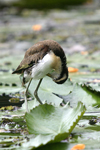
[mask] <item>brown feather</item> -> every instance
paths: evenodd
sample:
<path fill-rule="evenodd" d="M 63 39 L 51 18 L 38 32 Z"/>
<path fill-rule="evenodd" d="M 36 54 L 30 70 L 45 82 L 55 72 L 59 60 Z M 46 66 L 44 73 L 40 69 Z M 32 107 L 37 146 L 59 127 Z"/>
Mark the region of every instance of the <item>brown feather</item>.
<path fill-rule="evenodd" d="M 66 59 L 65 54 L 63 50 L 60 45 L 56 42 L 52 40 L 46 40 L 39 42 L 35 44 L 30 48 L 26 51 L 24 58 L 21 62 L 17 68 L 12 74 L 18 73 L 16 74 L 21 74 L 23 73 L 25 69 L 29 68 L 34 65 L 40 60 L 51 50 L 53 51 L 56 56 L 59 56 L 62 61 L 62 66 L 65 66 L 66 64 Z"/>
<path fill-rule="evenodd" d="M 44 45 L 42 45 L 40 51 L 37 50 L 37 47 L 36 49 L 32 49 L 32 50 L 31 52 L 31 48 L 26 51 L 24 58 L 21 62 L 19 66 L 17 68 L 12 74 L 16 74 L 14 73 L 20 74 L 24 72 L 24 70 L 32 66 L 33 66 L 46 55 L 49 50 L 48 51 L 48 46 Z"/>

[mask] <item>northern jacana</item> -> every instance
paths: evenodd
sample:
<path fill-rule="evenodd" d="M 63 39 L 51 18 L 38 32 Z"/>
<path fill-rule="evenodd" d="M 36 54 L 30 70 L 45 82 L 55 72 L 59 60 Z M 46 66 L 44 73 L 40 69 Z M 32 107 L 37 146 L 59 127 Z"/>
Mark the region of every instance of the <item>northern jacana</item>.
<path fill-rule="evenodd" d="M 16 74 L 15 73 L 19 74 L 23 74 L 23 82 L 22 84 L 29 82 L 27 88 L 26 87 L 25 97 L 26 109 L 28 113 L 27 96 L 28 89 L 33 78 L 34 79 L 39 79 L 39 82 L 35 91 L 34 90 L 34 95 L 37 100 L 38 100 L 41 105 L 42 103 L 39 97 L 38 96 L 38 90 L 42 80 L 46 75 L 52 78 L 55 83 L 60 84 L 64 83 L 67 80 L 68 76 L 68 69 L 66 65 L 66 57 L 64 52 L 62 48 L 56 41 L 50 40 L 43 40 L 45 41 L 41 41 L 35 44 L 30 48 L 27 50 L 23 59 L 17 68 L 12 74 Z"/>

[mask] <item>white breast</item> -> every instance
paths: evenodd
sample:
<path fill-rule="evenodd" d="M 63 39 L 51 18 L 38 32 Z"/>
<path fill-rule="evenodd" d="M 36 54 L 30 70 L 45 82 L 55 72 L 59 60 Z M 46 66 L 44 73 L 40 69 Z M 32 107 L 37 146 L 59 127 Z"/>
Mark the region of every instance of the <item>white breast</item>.
<path fill-rule="evenodd" d="M 40 61 L 35 65 L 34 65 L 32 69 L 32 73 L 31 77 L 35 79 L 39 79 L 42 78 L 52 71 L 52 67 L 53 59 L 51 54 L 49 53 L 50 54 L 46 54 L 42 60 L 38 60 Z"/>
<path fill-rule="evenodd" d="M 37 64 L 36 64 L 32 67 L 32 71 L 31 74 L 28 74 L 27 71 L 24 71 L 24 79 L 25 77 L 26 81 L 29 81 L 30 78 L 36 79 L 40 79 L 47 75 L 48 74 L 49 74 L 51 78 L 55 79 L 59 77 L 61 72 L 61 61 L 59 57 L 58 56 L 54 56 L 56 55 L 51 51 L 49 53 L 44 56 L 42 60 L 39 60 Z"/>

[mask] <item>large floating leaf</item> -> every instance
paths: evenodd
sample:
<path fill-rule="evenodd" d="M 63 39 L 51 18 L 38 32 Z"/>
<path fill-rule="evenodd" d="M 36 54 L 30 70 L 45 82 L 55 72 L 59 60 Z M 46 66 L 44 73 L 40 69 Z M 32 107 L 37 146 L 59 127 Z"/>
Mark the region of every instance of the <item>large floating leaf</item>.
<path fill-rule="evenodd" d="M 72 92 L 73 87 L 73 83 L 71 81 L 67 80 L 65 83 L 61 84 L 56 84 L 52 79 L 48 77 L 44 77 L 44 78 L 40 86 L 40 89 L 47 92 L 47 91 L 53 93 L 51 92 L 58 94 L 65 95 L 69 93 L 71 90 Z M 29 89 L 31 92 L 32 93 L 33 93 L 39 81 L 40 80 L 32 80 L 32 82 Z"/>
<path fill-rule="evenodd" d="M 73 91 L 69 94 L 66 96 L 62 96 L 63 99 L 67 102 L 69 101 L 70 102 L 72 106 L 76 105 L 79 100 L 81 100 L 87 108 L 89 111 L 90 105 L 91 107 L 95 106 L 98 107 L 96 106 L 100 107 L 100 92 L 93 89 L 89 86 L 85 85 L 81 86 L 83 85 L 76 84 Z"/>
<path fill-rule="evenodd" d="M 23 57 L 23 55 L 12 55 L 10 56 L 6 56 L 2 58 L 0 58 L 1 62 L 0 64 L 1 64 L 0 68 L 7 69 L 15 68 L 13 69 L 15 69 L 21 61 Z M 7 65 L 8 64 L 10 65 Z"/>
<path fill-rule="evenodd" d="M 5 93 L 7 94 L 12 93 L 18 92 L 22 90 L 23 89 L 21 85 L 20 80 L 18 75 L 12 75 L 12 72 L 9 72 L 5 73 L 1 73 L 0 78 L 0 85 L 1 83 L 0 90 L 0 94 Z M 14 86 L 15 83 L 16 86 Z"/>
<path fill-rule="evenodd" d="M 100 62 L 99 54 L 95 55 L 94 54 L 92 55 L 86 54 L 88 55 L 82 55 L 81 53 L 77 53 L 75 54 L 74 52 L 73 54 L 68 56 L 68 61 L 71 66 L 81 68 L 79 69 L 85 70 L 83 69 L 88 70 L 86 69 L 90 70 L 94 68 L 95 69 L 99 69 L 100 67 L 99 60 Z"/>
<path fill-rule="evenodd" d="M 84 143 L 86 147 L 87 150 L 93 149 L 95 150 L 99 150 L 100 144 L 100 136 L 99 132 L 100 130 L 100 126 L 96 125 L 89 125 L 88 120 L 81 120 L 78 122 L 78 126 L 75 127 L 73 131 L 73 134 L 76 134 L 72 141 L 73 141 L 73 142 L 69 144 L 72 145 L 73 145 L 74 142 L 74 146 L 75 145 L 78 144 L 83 143 Z M 76 137 L 78 138 L 75 138 Z"/>
<path fill-rule="evenodd" d="M 17 87 L 5 86 L 7 87 L 3 86 L 5 87 L 0 87 L 1 89 L 0 90 L 0 94 L 4 93 L 9 94 L 9 93 L 22 92 L 23 90 L 23 88 L 21 87 Z"/>
<path fill-rule="evenodd" d="M 37 107 L 31 110 L 30 113 L 26 113 L 25 117 L 29 133 L 32 134 L 36 135 L 36 137 L 32 139 L 28 142 L 27 143 L 23 143 L 22 147 L 29 147 L 34 148 L 38 147 L 42 145 L 44 145 L 51 142 L 58 142 L 68 137 L 71 132 L 74 128 L 77 123 L 83 115 L 85 111 L 85 106 L 80 102 L 79 102 L 76 108 L 69 108 L 71 107 L 67 104 L 63 107 L 56 107 L 52 105 L 44 104 L 45 105 L 40 105 Z"/>
<path fill-rule="evenodd" d="M 15 83 L 20 84 L 19 76 L 15 74 L 14 76 L 11 71 L 10 71 L 5 73 L 3 72 L 0 76 L 0 83 L 7 84 L 7 83 L 10 84 Z"/>
<path fill-rule="evenodd" d="M 8 94 L 9 93 L 20 92 L 18 91 L 22 90 L 22 88 L 20 82 L 19 76 L 15 74 L 14 76 L 12 73 L 12 69 L 16 68 L 20 62 L 22 57 L 21 55 L 18 55 L 14 56 L 9 56 L 2 58 L 0 58 L 0 70 L 1 68 L 0 73 L 0 85 L 2 84 L 2 86 L 0 86 L 0 90 L 0 94 L 4 93 Z M 16 84 L 16 87 L 15 87 L 11 85 Z M 5 71 L 2 71 L 3 70 Z"/>
<path fill-rule="evenodd" d="M 71 67 L 74 67 L 79 69 L 79 72 L 75 73 L 70 73 L 69 76 L 72 80 L 72 81 L 80 83 L 80 82 L 83 83 L 88 82 L 92 82 L 93 79 L 97 79 L 98 77 L 100 79 L 100 56 L 99 58 L 100 53 L 100 52 L 98 53 L 94 53 L 90 55 L 91 54 L 83 55 L 80 53 L 73 54 L 68 56 L 68 63 L 69 61 L 68 65 Z"/>
<path fill-rule="evenodd" d="M 99 79 L 100 81 L 100 73 L 96 73 L 86 72 L 79 72 L 75 73 L 70 73 L 69 76 L 71 78 L 72 82 L 83 83 L 90 83 L 94 81 L 92 80 Z"/>
<path fill-rule="evenodd" d="M 63 84 L 59 85 L 55 83 L 53 82 L 55 81 L 51 81 L 53 80 L 47 77 L 45 77 L 42 82 L 38 91 L 38 94 L 42 102 L 43 100 L 43 102 L 47 101 L 47 103 L 52 103 L 58 106 L 59 106 L 62 101 L 62 99 L 53 94 L 53 93 L 65 95 L 69 93 L 71 90 L 72 92 L 73 87 L 73 83 L 70 81 L 69 80 L 67 81 Z M 29 88 L 29 91 L 34 98 L 34 92 L 37 85 L 39 81 L 40 80 L 33 80 Z"/>

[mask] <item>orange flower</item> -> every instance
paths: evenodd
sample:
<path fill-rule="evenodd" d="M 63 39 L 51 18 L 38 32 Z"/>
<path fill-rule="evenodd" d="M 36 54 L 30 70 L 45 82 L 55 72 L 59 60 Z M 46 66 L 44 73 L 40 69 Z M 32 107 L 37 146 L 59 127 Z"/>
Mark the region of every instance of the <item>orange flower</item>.
<path fill-rule="evenodd" d="M 69 67 L 68 66 L 68 71 L 71 73 L 78 72 L 78 69 L 77 68 Z"/>
<path fill-rule="evenodd" d="M 32 30 L 36 31 L 40 31 L 42 28 L 42 26 L 38 24 L 32 26 Z"/>
<path fill-rule="evenodd" d="M 87 55 L 88 53 L 88 51 L 81 51 L 82 56 L 83 55 Z"/>
<path fill-rule="evenodd" d="M 85 149 L 85 145 L 83 144 L 78 144 L 74 146 L 71 150 L 84 150 Z"/>

